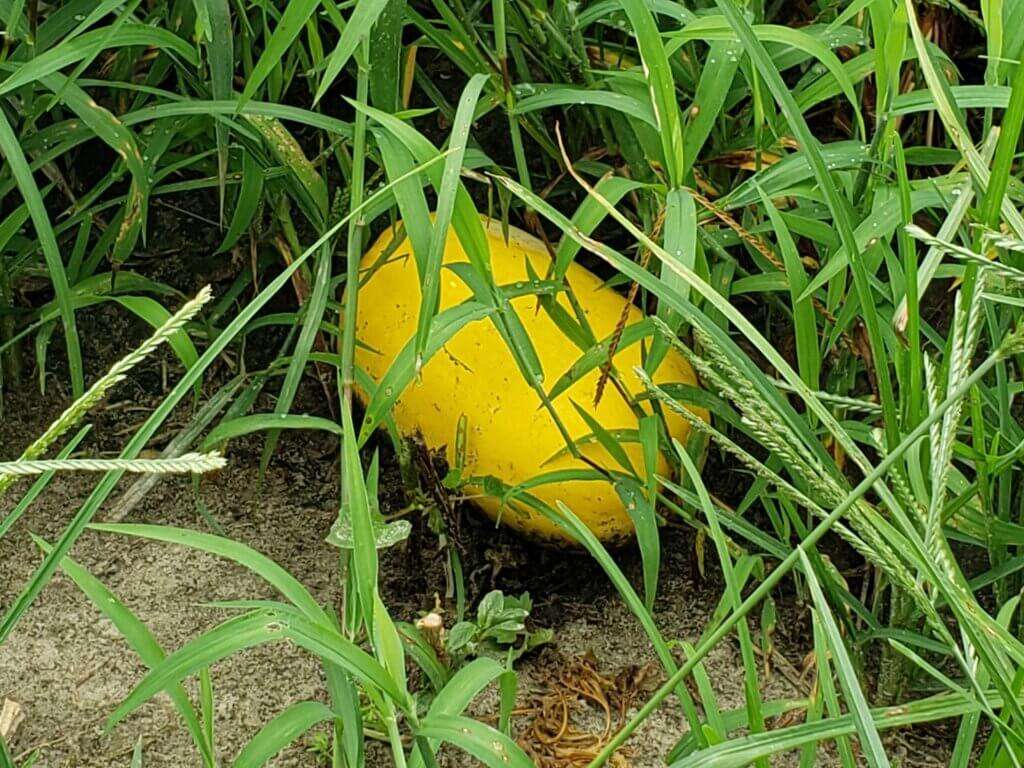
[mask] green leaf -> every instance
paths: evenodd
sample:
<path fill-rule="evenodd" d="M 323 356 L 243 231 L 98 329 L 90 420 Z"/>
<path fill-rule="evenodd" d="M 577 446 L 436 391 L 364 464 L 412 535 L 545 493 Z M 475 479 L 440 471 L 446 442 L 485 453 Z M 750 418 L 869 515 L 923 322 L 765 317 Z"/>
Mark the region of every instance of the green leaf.
<path fill-rule="evenodd" d="M 246 117 L 249 123 L 258 130 L 273 155 L 294 174 L 300 193 L 300 201 L 305 203 L 304 210 L 307 216 L 314 225 L 321 229 L 326 220 L 329 210 L 329 198 L 327 184 L 314 165 L 307 157 L 301 146 L 279 119 L 262 115 L 246 113 Z M 289 5 L 289 10 L 295 3 Z"/>
<path fill-rule="evenodd" d="M 644 590 L 644 604 L 648 611 L 652 611 L 657 592 L 658 578 L 660 567 L 660 540 L 653 494 L 648 496 L 640 485 L 631 479 L 618 479 L 614 485 L 615 489 L 633 523 L 642 558 Z"/>
<path fill-rule="evenodd" d="M 165 652 L 149 630 L 110 590 L 83 567 L 70 558 L 64 558 L 59 566 L 82 591 L 102 614 L 110 620 L 146 666 L 152 668 L 160 664 L 165 658 Z M 187 693 L 181 685 L 174 685 L 169 687 L 167 692 L 183 720 L 206 765 L 212 767 L 217 763 L 211 743 L 204 733 L 203 728 Z M 45 553 L 51 553 L 52 547 L 39 537 L 33 535 L 33 540 Z"/>
<path fill-rule="evenodd" d="M 634 475 L 636 474 L 628 455 L 619 443 L 612 436 L 597 420 L 593 415 L 574 401 L 571 401 L 574 408 L 589 428 L 603 449 L 627 472 Z"/>
<path fill-rule="evenodd" d="M 224 253 L 234 246 L 251 224 L 258 209 L 263 196 L 264 182 L 264 173 L 261 166 L 249 151 L 242 150 L 242 176 L 238 194 L 227 232 L 216 252 Z"/>
<path fill-rule="evenodd" d="M 481 627 L 486 627 L 493 623 L 500 613 L 504 604 L 505 600 L 503 593 L 499 590 L 492 590 L 485 595 L 481 600 L 477 608 L 477 621 Z"/>
<path fill-rule="evenodd" d="M 234 61 L 234 45 L 230 9 L 228 0 L 200 0 L 208 19 L 210 36 L 206 47 L 210 73 L 210 90 L 214 99 L 221 100 L 230 99 L 233 93 Z M 215 127 L 218 158 L 219 213 L 223 216 L 224 201 L 228 155 L 229 128 L 225 121 L 217 121 Z"/>
<path fill-rule="evenodd" d="M 464 151 L 468 140 L 470 127 L 475 114 L 475 107 L 487 77 L 481 74 L 473 77 L 464 89 L 452 128 L 450 145 L 437 191 L 438 199 L 426 265 L 421 283 L 421 298 L 415 342 L 415 370 L 421 369 L 433 319 L 437 312 L 441 285 L 441 269 L 447 245 L 447 234 L 455 206 Z"/>
<path fill-rule="evenodd" d="M 341 437 L 343 430 L 336 422 L 321 417 L 293 414 L 252 414 L 234 418 L 220 423 L 207 435 L 202 444 L 204 450 L 228 440 L 256 432 L 267 430 L 294 429 L 304 430 L 309 429 L 326 431 Z"/>
<path fill-rule="evenodd" d="M 372 525 L 374 546 L 377 550 L 394 546 L 408 538 L 411 532 L 411 523 L 407 520 L 401 519 L 388 523 L 383 521 L 373 520 Z M 356 540 L 350 520 L 346 515 L 336 520 L 325 540 L 328 544 L 342 549 L 351 550 L 356 548 Z"/>
<path fill-rule="evenodd" d="M 833 661 L 858 733 L 862 753 L 868 764 L 874 768 L 887 768 L 889 762 L 851 660 L 831 610 L 826 601 L 817 578 L 806 555 L 801 551 L 801 559 L 805 576 L 828 639 Z"/>
<path fill-rule="evenodd" d="M 446 649 L 451 653 L 456 653 L 463 650 L 473 639 L 477 631 L 477 626 L 471 622 L 467 621 L 463 621 L 455 624 L 448 633 L 446 639 Z"/>
<path fill-rule="evenodd" d="M 33 222 L 46 263 L 48 276 L 52 283 L 64 331 L 71 378 L 73 396 L 77 398 L 84 392 L 84 376 L 78 332 L 72 305 L 70 288 L 58 245 L 50 219 L 18 140 L 14 134 L 5 114 L 0 113 L 0 152 L 5 158 Z"/>
<path fill-rule="evenodd" d="M 124 23 L 115 28 L 111 27 L 97 28 L 65 41 L 17 67 L 13 73 L 0 83 L 0 95 L 7 94 L 19 88 L 44 78 L 70 65 L 91 57 L 96 49 L 107 50 L 134 46 L 151 47 L 173 53 L 194 66 L 198 63 L 194 47 L 186 40 L 166 29 L 137 23 Z"/>
<path fill-rule="evenodd" d="M 671 67 L 654 17 L 642 0 L 622 0 L 622 6 L 633 28 L 650 90 L 651 102 L 657 128 L 661 138 L 665 164 L 670 186 L 678 186 L 683 182 L 684 156 L 684 146 L 681 122 Z"/>
<path fill-rule="evenodd" d="M 664 244 L 665 252 L 687 269 L 693 270 L 697 261 L 697 221 L 695 201 L 690 193 L 683 189 L 672 189 L 666 195 L 664 219 Z M 668 341 L 660 334 L 654 337 L 649 354 L 644 362 L 645 371 L 652 373 L 658 369 L 668 350 Z M 667 286 L 675 290 L 681 298 L 688 299 L 690 287 L 670 268 L 663 264 L 660 267 L 660 276 Z M 673 311 L 667 303 L 659 299 L 657 309 L 657 316 L 674 334 L 681 326 L 684 318 L 678 313 Z"/>
<path fill-rule="evenodd" d="M 112 296 L 111 300 L 121 305 L 146 322 L 154 329 L 159 328 L 171 317 L 171 313 L 158 302 L 151 298 L 143 296 Z M 199 356 L 197 351 L 186 331 L 183 329 L 176 332 L 169 338 L 167 343 L 186 369 L 195 364 Z"/>
<path fill-rule="evenodd" d="M 808 280 L 796 246 L 785 222 L 768 196 L 762 194 L 762 202 L 769 216 L 776 234 L 784 262 L 792 307 L 798 366 L 798 370 L 809 388 L 815 389 L 819 387 L 821 363 L 816 316 L 811 297 L 800 298 L 806 287 Z"/>
<path fill-rule="evenodd" d="M 422 179 L 410 178 L 394 187 L 394 196 L 402 217 L 402 231 L 395 233 L 395 244 L 400 236 L 404 235 L 409 239 L 415 260 L 420 281 L 422 281 L 429 256 L 432 225 Z M 414 165 L 414 160 L 408 149 L 388 130 L 376 129 L 375 135 L 388 178 L 397 178 L 406 174 Z"/>
<path fill-rule="evenodd" d="M 578 206 L 572 217 L 572 222 L 582 234 L 589 235 L 606 216 L 606 210 L 595 200 L 588 196 Z M 596 188 L 613 204 L 617 204 L 622 197 L 631 192 L 649 186 L 642 183 L 618 176 L 610 176 L 601 177 Z M 562 279 L 580 250 L 580 243 L 565 234 L 560 240 L 556 249 L 551 275 L 555 279 Z"/>
<path fill-rule="evenodd" d="M 154 665 L 143 679 L 107 719 L 107 729 L 111 728 L 140 706 L 162 690 L 177 684 L 186 677 L 240 650 L 273 641 L 279 641 L 285 639 L 280 630 L 280 624 L 273 619 L 273 614 L 265 611 L 258 611 L 232 618 L 200 636 Z"/>
<path fill-rule="evenodd" d="M 89 527 L 102 532 L 144 538 L 189 547 L 228 559 L 246 568 L 266 581 L 306 615 L 315 620 L 326 620 L 326 615 L 318 603 L 304 586 L 284 568 L 266 556 L 244 544 L 224 537 L 175 527 L 137 524 L 98 524 Z"/>
<path fill-rule="evenodd" d="M 596 106 L 615 110 L 627 116 L 641 120 L 657 129 L 657 121 L 649 103 L 638 100 L 629 95 L 606 90 L 588 89 L 567 85 L 553 85 L 543 84 L 538 86 L 531 86 L 533 93 L 517 101 L 514 108 L 514 114 L 525 114 L 558 106 Z"/>
<path fill-rule="evenodd" d="M 374 649 L 384 668 L 390 676 L 396 688 L 405 693 L 407 687 L 405 653 L 402 641 L 386 607 L 379 596 L 375 593 L 373 609 L 374 614 L 373 627 L 374 638 L 373 643 Z M 400 706 L 405 707 L 408 694 L 396 702 Z"/>
<path fill-rule="evenodd" d="M 369 73 L 369 91 L 372 104 L 378 108 L 387 111 L 397 111 L 400 107 L 402 33 L 404 25 L 407 0 L 387 0 L 370 34 L 370 49 L 373 54 L 373 63 Z"/>
<path fill-rule="evenodd" d="M 735 738 L 675 761 L 669 768 L 743 768 L 758 759 L 798 748 L 803 745 L 833 740 L 839 736 L 857 734 L 853 714 L 845 714 L 761 733 Z M 955 718 L 978 710 L 980 706 L 977 702 L 959 695 L 941 695 L 894 707 L 872 709 L 874 728 L 891 729 Z M 993 694 L 987 694 L 990 700 L 998 700 Z"/>
<path fill-rule="evenodd" d="M 326 243 L 317 254 L 312 277 L 312 291 L 303 304 L 302 326 L 275 404 L 275 415 L 279 416 L 288 415 L 306 370 L 308 361 L 321 326 L 321 322 L 327 307 L 331 284 L 332 256 L 332 247 Z M 260 463 L 261 477 L 269 464 L 280 434 L 278 430 L 272 429 L 267 435 Z"/>
<path fill-rule="evenodd" d="M 264 765 L 280 751 L 319 722 L 333 719 L 334 715 L 330 708 L 320 702 L 314 701 L 302 701 L 291 705 L 263 726 L 260 730 L 246 745 L 232 764 L 233 768 L 259 768 Z"/>
<path fill-rule="evenodd" d="M 362 40 L 368 34 L 380 15 L 391 0 L 359 0 L 343 29 L 337 45 L 327 60 L 325 70 L 314 98 L 314 104 L 319 103 L 327 90 L 337 77 Z"/>
<path fill-rule="evenodd" d="M 416 732 L 417 736 L 450 743 L 483 763 L 488 768 L 534 768 L 533 763 L 516 743 L 499 731 L 477 720 L 462 716 L 447 714 L 429 714 L 421 722 Z"/>
<path fill-rule="evenodd" d="M 684 146 L 684 171 L 688 171 L 698 157 L 725 105 L 738 68 L 742 49 L 737 43 L 729 40 L 712 42 L 700 76 L 690 115 L 696 107 L 697 113 L 686 126 Z"/>
<path fill-rule="evenodd" d="M 339 512 L 339 521 L 347 519 L 351 528 L 354 547 L 352 557 L 352 573 L 364 624 L 368 631 L 372 631 L 377 591 L 378 561 L 375 532 L 366 485 L 356 440 L 353 435 L 354 430 L 350 409 L 342 408 L 342 414 L 345 431 L 342 440 L 342 466 L 344 489 L 344 503 Z"/>
<path fill-rule="evenodd" d="M 295 0 L 287 3 L 275 28 L 247 80 L 237 104 L 238 111 L 252 99 L 256 92 L 273 70 L 285 56 L 294 41 L 320 4 L 320 0 Z"/>
<path fill-rule="evenodd" d="M 411 338 L 395 357 L 367 404 L 359 436 L 359 444 L 363 445 L 381 422 L 385 415 L 389 414 L 404 390 L 416 377 L 417 359 L 415 338 Z M 484 318 L 493 312 L 494 308 L 470 300 L 445 310 L 433 317 L 421 361 L 424 364 L 466 325 Z"/>
<path fill-rule="evenodd" d="M 552 386 L 548 393 L 548 398 L 554 400 L 565 392 L 589 373 L 608 361 L 608 351 L 614 336 L 614 332 L 590 348 L 586 350 Z M 624 328 L 616 348 L 616 354 L 653 334 L 653 325 L 651 321 L 645 318 Z"/>
<path fill-rule="evenodd" d="M 852 82 L 837 56 L 813 34 L 801 29 L 771 24 L 757 24 L 749 27 L 756 39 L 775 43 L 801 51 L 818 60 L 834 78 L 853 109 L 854 119 L 858 122 L 859 134 L 864 136 L 864 129 L 859 101 Z M 679 41 L 698 40 L 716 40 L 739 41 L 749 53 L 749 47 L 741 34 L 737 34 L 729 17 L 725 13 L 725 17 L 712 15 L 703 16 L 691 22 L 680 32 L 672 36 Z M 835 31 L 830 31 L 828 35 L 835 36 Z M 783 69 L 784 65 L 780 63 L 777 68 Z M 737 53 L 731 50 L 731 56 Z"/>
<path fill-rule="evenodd" d="M 290 641 L 343 668 L 365 683 L 375 685 L 391 698 L 403 702 L 404 696 L 381 665 L 364 651 L 340 634 L 333 626 L 309 619 L 283 605 L 277 609 L 262 609 L 227 620 L 180 648 L 151 670 L 109 717 L 106 726 L 111 728 L 144 703 L 168 686 L 241 650 L 268 643 Z"/>

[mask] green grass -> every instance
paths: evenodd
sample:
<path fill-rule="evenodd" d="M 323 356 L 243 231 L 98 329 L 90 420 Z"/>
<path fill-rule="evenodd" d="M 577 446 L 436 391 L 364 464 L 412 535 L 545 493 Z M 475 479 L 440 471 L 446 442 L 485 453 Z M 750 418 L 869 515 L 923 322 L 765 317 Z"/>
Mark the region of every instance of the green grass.
<path fill-rule="evenodd" d="M 889 765 L 885 731 L 939 720 L 957 721 L 950 765 L 991 768 L 1024 765 L 1024 189 L 1018 156 L 1024 119 L 1024 43 L 1016 0 L 985 0 L 978 12 L 954 2 L 359 0 L 341 4 L 298 1 L 0 3 L 0 372 L 4 389 L 27 385 L 33 366 L 43 387 L 59 371 L 76 402 L 46 434 L 11 450 L 23 469 L 48 469 L 0 522 L 0 537 L 24 522 L 23 513 L 53 479 L 53 468 L 75 468 L 83 432 L 65 440 L 129 369 L 165 340 L 178 360 L 172 390 L 127 443 L 11 605 L 0 607 L 1 644 L 59 568 L 106 614 L 151 671 L 110 717 L 112 726 L 162 689 L 168 691 L 203 765 L 257 766 L 324 721 L 332 725 L 325 750 L 335 767 L 364 765 L 364 739 L 385 741 L 398 767 L 435 765 L 440 744 L 466 751 L 487 766 L 532 765 L 514 740 L 515 655 L 446 657 L 409 625 L 395 621 L 378 591 L 379 550 L 408 536 L 408 526 L 385 520 L 378 499 L 378 440 L 391 439 L 411 492 L 417 469 L 389 414 L 422 365 L 471 322 L 492 323 L 543 408 L 568 438 L 552 404 L 583 374 L 606 367 L 613 386 L 622 372 L 609 365 L 608 345 L 643 345 L 636 429 L 606 429 L 579 404 L 591 435 L 618 462 L 553 472 L 511 485 L 508 478 L 475 479 L 508 505 L 522 505 L 551 518 L 596 560 L 646 634 L 667 678 L 590 765 L 601 766 L 671 694 L 678 695 L 686 720 L 665 757 L 670 766 L 767 766 L 782 751 L 810 766 L 828 744 L 845 767 Z M 180 648 L 165 652 L 123 603 L 70 557 L 76 540 L 176 407 L 201 393 L 212 363 L 261 329 L 278 328 L 280 346 L 266 367 L 241 373 L 177 451 L 218 449 L 237 436 L 265 433 L 262 469 L 272 461 L 281 430 L 320 430 L 336 436 L 343 467 L 338 522 L 329 541 L 339 547 L 344 611 L 322 607 L 292 575 L 244 544 L 209 533 L 156 526 L 93 525 L 104 534 L 132 535 L 194 547 L 252 569 L 279 593 L 279 599 L 252 603 L 240 594 L 227 621 Z M 289 640 L 324 664 L 329 700 L 295 703 L 269 721 L 238 756 L 218 754 L 209 666 L 245 647 Z M 354 364 L 360 257 L 374 234 L 400 218 L 423 286 L 416 331 L 380 383 Z M 662 568 L 659 516 L 690 524 L 713 549 L 726 587 L 692 647 L 664 634 L 652 610 Z M 152 275 L 155 206 L 201 200 L 233 278 L 203 311 Z M 570 508 L 549 508 L 532 488 L 581 478 L 604 480 L 632 503 L 643 583 L 635 585 Z M 808 607 L 817 684 L 807 700 L 769 700 L 756 650 L 771 645 L 775 590 L 782 583 Z M 648 315 L 615 338 L 597 339 L 563 277 L 579 258 L 617 287 L 635 286 Z M 91 384 L 79 330 L 91 307 L 106 303 L 157 330 L 135 357 Z M 494 280 L 479 212 L 543 234 L 552 245 L 552 269 L 521 287 Z M 528 293 L 580 351 L 568 371 L 545 371 L 509 299 Z M 723 712 L 702 659 L 722 643 L 737 643 L 743 665 L 745 707 Z M 473 296 L 462 305 L 439 312 L 444 241 L 454 231 L 471 265 L 457 273 Z M 322 369 L 336 372 L 337 406 L 320 414 L 295 413 L 295 399 L 304 378 Z M 707 456 L 741 467 L 750 484 L 724 501 L 712 478 L 699 475 Z M 689 359 L 702 389 L 649 378 L 669 349 Z M 496 683 L 502 691 L 502 711 L 495 728 L 465 714 L 474 697 Z M 688 446 L 671 443 L 662 414 L 670 411 L 693 422 Z M 838 551 L 866 574 L 851 583 L 832 561 Z M 448 548 L 462 620 L 461 562 Z M 631 465 L 621 445 L 639 443 L 643 465 Z M 474 480 L 453 466 L 448 482 L 457 486 Z M 712 413 L 710 424 L 689 416 L 694 404 Z M 356 386 L 370 394 L 366 409 L 352 403 Z M 200 696 L 189 697 L 183 680 L 197 676 Z M 773 728 L 772 713 L 803 712 Z M 410 683 L 409 666 L 422 667 L 425 683 Z M 62 464 L 29 465 L 53 452 Z"/>

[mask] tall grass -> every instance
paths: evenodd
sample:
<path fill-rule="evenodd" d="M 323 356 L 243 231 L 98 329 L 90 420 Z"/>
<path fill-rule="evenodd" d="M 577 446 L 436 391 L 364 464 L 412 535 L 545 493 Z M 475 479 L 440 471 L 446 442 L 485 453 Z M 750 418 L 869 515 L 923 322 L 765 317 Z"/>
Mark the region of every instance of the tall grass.
<path fill-rule="evenodd" d="M 491 323 L 575 457 L 582 442 L 638 443 L 672 471 L 590 464 L 512 484 L 509 478 L 455 478 L 551 518 L 599 563 L 649 639 L 667 678 L 590 764 L 598 768 L 674 693 L 684 706 L 671 766 L 762 766 L 789 750 L 808 766 L 831 743 L 842 765 L 888 766 L 886 730 L 954 719 L 951 766 L 1020 766 L 1024 760 L 1024 647 L 1019 606 L 1024 565 L 1021 394 L 1024 223 L 1018 154 L 1024 107 L 1019 2 L 920 5 L 908 0 L 800 3 L 477 0 L 314 2 L 11 2 L 0 8 L 6 31 L 1 64 L 0 369 L 7 387 L 25 380 L 30 346 L 42 386 L 60 358 L 76 402 L 70 416 L 24 451 L 19 471 L 45 472 L 0 525 L 4 536 L 59 470 L 109 470 L 54 544 L 37 540 L 46 558 L 0 621 L 0 644 L 60 567 L 119 629 L 150 671 L 109 718 L 111 727 L 161 690 L 169 693 L 204 765 L 260 765 L 318 723 L 330 723 L 333 766 L 365 766 L 364 738 L 386 742 L 396 766 L 432 766 L 444 742 L 493 767 L 532 764 L 514 740 L 515 653 L 502 662 L 447 653 L 416 627 L 396 622 L 378 591 L 379 551 L 409 534 L 380 513 L 378 440 L 391 438 L 407 479 L 417 470 L 388 413 L 431 355 L 470 323 Z M 264 470 L 282 429 L 322 429 L 337 436 L 343 466 L 338 521 L 329 540 L 340 547 L 345 599 L 341 616 L 318 603 L 298 580 L 252 547 L 209 533 L 156 526 L 93 524 L 95 530 L 189 546 L 231 560 L 268 581 L 279 600 L 229 603 L 230 619 L 168 654 L 118 598 L 70 557 L 75 543 L 128 469 L 202 469 L 170 456 L 142 467 L 138 454 L 228 347 L 271 325 L 287 329 L 274 363 L 246 378 L 199 448 L 209 451 L 242 434 L 265 432 Z M 116 370 L 87 389 L 79 328 L 104 302 L 137 316 L 169 344 L 183 371 L 176 385 L 112 462 L 71 459 L 81 432 L 52 461 L 38 462 L 124 373 Z M 238 756 L 218 754 L 209 666 L 245 647 L 283 641 L 299 645 L 322 661 L 330 698 L 293 704 L 264 726 Z M 355 365 L 359 261 L 371 236 L 400 218 L 422 282 L 417 330 L 380 383 Z M 197 303 L 171 317 L 178 292 L 155 279 L 146 251 L 153 206 L 197 196 L 215 201 L 220 258 L 248 264 L 199 318 Z M 725 581 L 723 597 L 697 642 L 678 656 L 652 613 L 660 565 L 659 517 L 678 517 L 711 543 Z M 639 589 L 570 508 L 546 506 L 530 489 L 581 478 L 608 482 L 632 502 L 645 575 Z M 636 430 L 609 430 L 590 418 L 591 436 L 573 442 L 552 403 L 595 368 L 618 381 L 609 346 L 643 348 Z M 771 644 L 773 592 L 784 581 L 808 604 L 816 683 L 807 699 L 769 701 L 755 648 Z M 564 275 L 583 254 L 602 276 L 636 296 L 648 316 L 608 340 L 596 338 Z M 552 268 L 521 287 L 494 281 L 480 212 L 527 227 L 551 244 Z M 567 371 L 545 371 L 510 299 L 528 292 L 580 352 Z M 744 670 L 744 708 L 720 712 L 703 661 L 719 644 L 737 642 Z M 468 254 L 471 301 L 439 313 L 443 250 L 452 231 Z M 294 412 L 302 378 L 334 369 L 338 418 Z M 708 450 L 743 469 L 750 481 L 732 503 L 698 470 Z M 671 348 L 691 360 L 702 389 L 650 379 Z M 497 728 L 466 716 L 467 707 L 491 683 L 502 691 Z M 668 441 L 666 411 L 691 421 L 689 445 Z M 262 312 L 287 285 L 298 298 L 292 311 Z M 852 580 L 832 560 L 840 552 L 864 567 Z M 276 394 L 273 413 L 253 410 L 263 390 Z M 192 675 L 200 678 L 197 701 L 181 685 Z M 352 404 L 356 386 L 369 393 L 364 411 Z M 480 605 L 478 633 L 497 614 Z M 426 683 L 413 687 L 408 667 L 421 667 Z M 711 411 L 710 423 L 691 416 L 694 405 Z M 779 726 L 771 713 L 802 711 Z M 83 168 L 104 157 L 104 174 Z"/>

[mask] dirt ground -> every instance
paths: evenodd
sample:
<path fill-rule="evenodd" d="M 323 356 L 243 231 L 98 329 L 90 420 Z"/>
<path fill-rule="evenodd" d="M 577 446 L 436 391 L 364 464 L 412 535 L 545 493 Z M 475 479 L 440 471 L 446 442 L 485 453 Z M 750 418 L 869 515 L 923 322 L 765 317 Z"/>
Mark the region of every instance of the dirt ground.
<path fill-rule="evenodd" d="M 124 766 L 137 740 L 143 740 L 145 767 L 199 765 L 197 755 L 168 698 L 161 694 L 107 734 L 102 721 L 142 677 L 146 669 L 116 631 L 65 576 L 51 581 L 0 651 L 0 696 L 20 703 L 26 716 L 10 745 L 17 759 L 37 753 L 36 766 Z M 641 679 L 631 705 L 641 703 L 661 677 L 649 642 L 598 566 L 583 554 L 538 548 L 497 530 L 467 509 L 464 533 L 469 542 L 466 564 L 472 600 L 495 587 L 516 594 L 528 589 L 535 600 L 533 622 L 555 631 L 553 644 L 520 660 L 520 704 L 526 710 L 549 689 L 549 681 L 588 653 L 603 678 Z M 233 441 L 227 469 L 202 481 L 199 496 L 226 534 L 267 554 L 294 574 L 325 604 L 338 601 L 337 550 L 323 542 L 336 515 L 338 469 L 331 440 L 316 433 L 286 433 L 261 485 L 258 470 L 261 440 Z M 250 572 L 215 557 L 164 544 L 86 532 L 73 551 L 73 557 L 103 581 L 150 629 L 168 652 L 224 619 L 224 611 L 202 605 L 210 601 L 275 597 L 269 588 Z M 217 745 L 222 760 L 229 762 L 264 723 L 292 702 L 326 697 L 323 679 L 316 659 L 285 643 L 238 653 L 213 667 Z M 665 529 L 663 569 L 655 616 L 667 640 L 696 642 L 723 590 L 709 550 L 707 578 L 697 573 L 694 538 L 684 529 Z M 9 606 L 40 560 L 28 531 L 53 541 L 91 490 L 97 477 L 60 475 L 0 544 L 0 609 Z M 436 539 L 418 523 L 410 541 L 384 554 L 380 583 L 395 619 L 412 621 L 434 606 L 434 594 L 445 590 Z M 165 373 L 159 362 L 133 375 L 94 418 L 95 429 L 82 447 L 91 455 L 113 455 L 160 396 Z M 775 671 L 764 690 L 765 700 L 806 695 L 808 683 L 797 670 L 808 649 L 804 610 L 781 600 Z M 11 459 L 61 411 L 53 385 L 45 398 L 33 386 L 5 399 L 5 415 L 0 425 L 0 456 Z M 188 478 L 162 479 L 126 520 L 206 529 Z M 681 713 L 672 699 L 629 742 L 623 766 L 656 767 L 686 729 Z M 707 658 L 707 668 L 722 710 L 743 706 L 742 667 L 736 645 L 726 641 Z M 313 766 L 322 764 L 309 734 L 273 760 L 273 766 Z M 388 469 L 382 479 L 386 506 L 401 504 L 396 470 Z M 580 727 L 600 732 L 605 722 L 599 710 L 580 705 Z M 639 584 L 639 557 L 628 549 L 618 554 L 625 571 Z M 495 711 L 496 693 L 487 691 L 472 712 L 482 718 Z M 386 750 L 370 745 L 369 766 L 390 765 Z M 444 766 L 465 768 L 474 762 L 451 752 L 441 755 Z M 0 501 L 0 518 L 14 508 L 22 484 Z M 130 480 L 125 481 L 97 517 L 103 521 Z M 531 714 L 516 719 L 519 730 L 529 727 Z"/>

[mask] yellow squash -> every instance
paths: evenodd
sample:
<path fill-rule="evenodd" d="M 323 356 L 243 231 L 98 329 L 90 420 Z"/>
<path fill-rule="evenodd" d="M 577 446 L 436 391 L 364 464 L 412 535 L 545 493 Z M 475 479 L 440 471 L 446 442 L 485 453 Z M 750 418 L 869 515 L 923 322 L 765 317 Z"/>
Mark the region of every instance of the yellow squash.
<path fill-rule="evenodd" d="M 566 446 L 548 411 L 541 406 L 536 392 L 526 383 L 490 318 L 467 324 L 423 366 L 421 380 L 410 383 L 392 410 L 397 427 L 405 435 L 420 433 L 433 450 L 445 445 L 449 463 L 453 462 L 459 416 L 466 415 L 466 476 L 494 475 L 512 486 L 552 470 L 586 467 L 565 453 L 549 461 Z M 360 288 L 356 363 L 379 382 L 399 352 L 415 336 L 420 300 L 419 277 L 407 238 L 378 264 L 393 239 L 389 229 L 364 256 L 363 270 L 378 265 Z M 633 535 L 632 521 L 613 487 L 605 481 L 573 481 L 535 487 L 531 492 L 553 507 L 556 500 L 563 502 L 603 541 L 618 541 Z M 594 369 L 554 400 L 554 407 L 574 440 L 592 433 L 571 402 L 581 405 L 606 429 L 637 429 L 637 418 L 615 388 L 609 384 L 598 407 L 592 407 L 599 373 Z M 525 296 L 511 301 L 535 348 L 544 372 L 545 392 L 582 355 L 580 350 L 537 305 L 537 297 Z M 545 276 L 551 261 L 542 243 L 523 231 L 511 227 L 507 245 L 498 222 L 485 222 L 494 277 L 499 286 L 531 279 L 525 265 L 528 258 L 536 275 Z M 583 267 L 573 263 L 566 276 L 597 338 L 602 339 L 612 334 L 626 300 Z M 563 542 L 568 539 L 554 522 L 520 505 L 502 507 L 497 499 L 480 495 L 475 502 L 492 516 L 532 537 Z M 653 378 L 657 382 L 696 383 L 694 371 L 681 356 L 671 349 Z M 640 364 L 640 345 L 636 343 L 619 351 L 614 360 L 628 390 L 634 394 L 642 390 L 632 368 Z M 441 309 L 447 309 L 471 297 L 470 291 L 452 271 L 442 270 Z M 585 456 L 605 467 L 620 469 L 614 459 L 593 440 L 580 447 Z M 446 264 L 469 261 L 454 231 L 449 231 L 444 260 Z M 679 416 L 667 414 L 671 434 L 684 442 L 690 426 Z M 636 471 L 644 472 L 640 445 L 624 442 L 623 447 Z M 639 310 L 630 306 L 629 325 L 643 319 Z M 482 494 L 482 488 L 468 488 L 469 494 Z M 558 299 L 568 309 L 564 293 Z M 659 471 L 667 472 L 663 458 Z"/>

